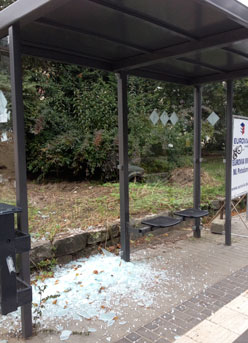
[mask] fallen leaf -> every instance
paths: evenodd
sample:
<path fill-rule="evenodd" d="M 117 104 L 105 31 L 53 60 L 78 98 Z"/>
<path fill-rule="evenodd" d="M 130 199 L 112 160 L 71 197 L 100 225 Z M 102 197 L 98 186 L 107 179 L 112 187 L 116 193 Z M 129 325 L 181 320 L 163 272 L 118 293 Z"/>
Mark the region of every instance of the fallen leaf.
<path fill-rule="evenodd" d="M 115 321 L 117 321 L 119 319 L 118 316 L 116 316 L 112 319 Z"/>
<path fill-rule="evenodd" d="M 94 269 L 93 274 L 98 274 L 98 272 L 99 271 L 95 270 Z"/>
<path fill-rule="evenodd" d="M 52 303 L 55 305 L 56 303 L 57 305 L 57 299 L 55 299 Z"/>

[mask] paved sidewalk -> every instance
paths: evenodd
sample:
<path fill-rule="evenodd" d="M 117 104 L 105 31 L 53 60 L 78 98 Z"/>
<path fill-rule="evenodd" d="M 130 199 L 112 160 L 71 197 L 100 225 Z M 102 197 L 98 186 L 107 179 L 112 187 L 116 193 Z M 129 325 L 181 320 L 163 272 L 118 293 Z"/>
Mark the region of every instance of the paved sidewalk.
<path fill-rule="evenodd" d="M 116 343 L 128 343 L 132 342 L 139 343 L 168 343 L 172 342 L 183 343 L 231 343 L 235 341 L 237 343 L 248 342 L 248 334 L 243 335 L 239 340 L 235 340 L 248 329 L 248 266 L 247 266 L 218 282 L 206 290 L 177 306 L 134 332 L 127 335 Z"/>
<path fill-rule="evenodd" d="M 181 343 L 248 343 L 248 265 L 247 265 L 221 280 L 184 302 L 182 302 L 157 318 L 117 341 L 116 343 L 173 343 L 171 342 Z M 233 227 L 232 248 L 221 246 L 222 253 L 216 247 L 214 241 L 220 245 L 224 238 L 224 235 L 212 235 L 207 231 L 203 233 L 203 239 L 212 240 L 214 247 L 211 255 L 202 247 L 198 250 L 199 246 L 197 243 L 194 247 L 192 257 L 192 268 L 197 268 L 198 264 L 205 258 L 208 264 L 212 264 L 213 270 L 220 272 L 220 265 L 224 270 L 227 263 L 231 266 L 236 261 L 241 263 L 242 257 L 247 256 L 248 248 L 248 232 L 238 217 L 233 217 Z M 226 258 L 222 255 L 223 249 L 227 249 L 228 254 L 224 254 Z M 213 275 L 208 274 L 212 280 Z"/>
<path fill-rule="evenodd" d="M 211 316 L 243 293 L 248 289 L 248 238 L 234 236 L 232 246 L 227 248 L 224 244 L 224 235 L 212 235 L 209 231 L 204 230 L 201 239 L 190 238 L 172 243 L 164 241 L 165 236 L 161 235 L 155 244 L 152 239 L 148 245 L 132 252 L 132 260 L 147 263 L 158 271 L 166 271 L 168 278 L 154 284 L 150 292 L 156 296 L 152 305 L 147 307 L 140 306 L 127 296 L 124 300 L 115 305 L 119 299 L 113 299 L 113 305 L 112 310 L 118 310 L 120 314 L 114 325 L 108 326 L 96 319 L 91 321 L 84 320 L 80 321 L 59 319 L 55 322 L 49 321 L 46 329 L 41 331 L 29 340 L 30 343 L 59 343 L 61 332 L 56 328 L 61 325 L 64 330 L 71 330 L 75 333 L 65 342 L 74 343 L 106 343 L 110 342 L 133 343 L 165 343 L 178 341 L 182 335 L 185 340 L 180 342 L 187 343 L 188 339 L 193 339 L 187 334 Z M 236 216 L 233 220 L 233 233 L 240 235 L 248 236 L 248 232 Z M 8 329 L 0 327 L 0 341 L 6 339 L 11 343 L 19 341 L 13 336 L 8 335 Z M 85 328 L 95 328 L 95 331 L 85 335 Z M 211 340 L 210 343 L 226 343 L 225 341 Z M 206 342 L 194 339 L 193 342 L 201 343 Z M 187 231 L 190 236 L 192 231 Z"/>

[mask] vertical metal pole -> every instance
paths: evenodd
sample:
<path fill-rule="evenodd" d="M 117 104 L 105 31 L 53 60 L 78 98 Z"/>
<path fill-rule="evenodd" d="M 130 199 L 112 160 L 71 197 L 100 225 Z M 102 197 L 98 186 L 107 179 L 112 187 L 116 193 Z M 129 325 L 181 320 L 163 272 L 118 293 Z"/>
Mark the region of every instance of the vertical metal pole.
<path fill-rule="evenodd" d="M 233 129 L 233 118 L 232 114 L 233 110 L 233 81 L 228 79 L 227 84 L 227 97 L 226 120 L 226 183 L 225 181 L 226 189 L 226 194 L 225 217 L 225 244 L 229 247 L 231 244 L 231 200 L 232 202 L 231 196 L 232 164 L 232 151 Z"/>
<path fill-rule="evenodd" d="M 18 24 L 15 24 L 9 28 L 9 40 L 10 62 L 11 82 L 12 104 L 13 129 L 14 133 L 15 170 L 16 182 L 16 205 L 22 208 L 22 212 L 18 216 L 18 229 L 23 232 L 28 233 L 28 211 L 27 188 L 26 165 L 25 140 L 24 115 L 22 89 L 22 67 L 21 60 L 20 37 L 20 30 Z M 32 304 L 31 303 L 21 307 L 22 325 L 22 331 L 25 338 L 32 336 L 32 313 L 31 308 Z M 30 284 L 30 267 L 29 254 L 28 252 L 21 255 L 21 277 L 26 283 Z"/>
<path fill-rule="evenodd" d="M 202 106 L 202 90 L 200 86 L 195 86 L 194 91 L 194 209 L 200 209 L 201 187 L 201 128 Z M 194 237 L 199 238 L 201 237 L 200 224 L 200 219 L 195 219 Z"/>
<path fill-rule="evenodd" d="M 127 77 L 126 73 L 117 73 L 118 83 L 118 117 L 119 139 L 119 171 L 120 193 L 120 216 L 121 238 L 121 258 L 128 262 L 130 261 L 130 244 L 129 221 L 129 192 L 128 169 L 128 115 L 127 92 Z"/>

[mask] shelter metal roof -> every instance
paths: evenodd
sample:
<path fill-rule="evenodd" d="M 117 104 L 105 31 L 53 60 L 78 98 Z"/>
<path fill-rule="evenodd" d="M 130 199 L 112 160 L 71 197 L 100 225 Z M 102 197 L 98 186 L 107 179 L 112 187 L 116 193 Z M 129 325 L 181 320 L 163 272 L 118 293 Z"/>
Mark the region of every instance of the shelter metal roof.
<path fill-rule="evenodd" d="M 185 84 L 195 84 L 248 76 L 248 8 L 236 0 L 34 0 L 19 0 L 0 13 L 0 39 L 8 34 L 8 27 L 19 22 L 21 29 L 21 39 L 22 53 L 63 62 L 82 65 L 115 72 L 126 71 L 130 74 L 161 80 Z"/>

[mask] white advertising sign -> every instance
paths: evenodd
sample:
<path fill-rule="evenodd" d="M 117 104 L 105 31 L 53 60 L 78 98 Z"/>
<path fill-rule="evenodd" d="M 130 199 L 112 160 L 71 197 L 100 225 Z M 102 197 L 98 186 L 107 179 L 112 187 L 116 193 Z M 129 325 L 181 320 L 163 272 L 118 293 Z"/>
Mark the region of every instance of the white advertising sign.
<path fill-rule="evenodd" d="M 240 196 L 248 193 L 248 118 L 241 117 L 237 117 L 233 116 L 233 133 L 232 156 L 232 200 Z"/>

